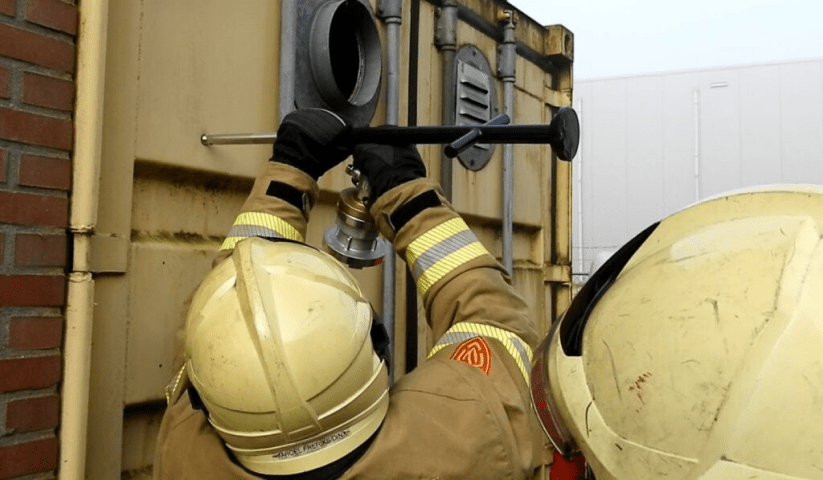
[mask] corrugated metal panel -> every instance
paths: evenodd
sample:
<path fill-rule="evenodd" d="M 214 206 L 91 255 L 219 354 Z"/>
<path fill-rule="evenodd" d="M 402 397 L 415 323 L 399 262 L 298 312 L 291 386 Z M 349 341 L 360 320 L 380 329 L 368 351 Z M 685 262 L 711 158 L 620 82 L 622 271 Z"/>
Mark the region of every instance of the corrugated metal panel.
<path fill-rule="evenodd" d="M 807 62 L 780 66 L 780 108 L 778 115 L 776 111 L 773 120 L 771 115 L 763 115 L 765 121 L 780 121 L 781 143 L 781 180 L 788 182 L 806 182 L 823 183 L 823 100 L 821 92 L 823 85 L 823 60 L 816 62 Z"/>
<path fill-rule="evenodd" d="M 169 2 L 149 0 L 112 3 L 107 48 L 104 134 L 98 231 L 122 246 L 122 270 L 95 276 L 94 342 L 90 391 L 87 478 L 117 478 L 124 469 L 136 478 L 150 471 L 157 425 L 163 410 L 163 389 L 180 362 L 180 332 L 192 292 L 209 269 L 218 246 L 248 192 L 252 178 L 270 156 L 271 146 L 202 146 L 198 140 L 202 133 L 272 131 L 277 123 L 280 3 L 255 0 L 230 5 L 216 0 Z M 513 284 L 529 302 L 537 328 L 545 332 L 557 313 L 568 303 L 568 164 L 554 161 L 547 145 L 518 145 L 515 170 Z M 548 123 L 553 110 L 571 101 L 571 66 L 537 65 L 549 49 L 548 30 L 524 18 L 517 26 L 517 41 L 535 54 L 517 57 L 518 76 L 515 87 L 515 123 Z M 400 124 L 413 105 L 419 125 L 441 124 L 442 56 L 435 45 L 438 5 L 421 1 L 417 39 L 411 39 L 410 21 L 401 25 L 401 58 L 409 61 L 411 41 L 418 44 L 417 98 L 409 106 L 407 69 L 401 69 Z M 453 202 L 491 253 L 500 256 L 502 154 L 499 148 L 482 171 L 470 171 L 456 164 L 452 180 Z M 488 30 L 496 30 L 498 0 L 464 0 L 460 5 L 480 26 L 461 19 L 456 29 L 459 45 L 475 45 L 493 64 L 498 43 Z M 336 193 L 351 184 L 342 164 L 320 180 L 321 201 L 313 210 L 307 238 L 310 244 L 319 245 L 323 230 L 335 220 Z M 501 79 L 491 75 L 481 79 L 480 93 L 492 99 L 474 120 L 483 121 L 500 108 Z M 379 268 L 353 272 L 377 310 L 381 311 L 382 283 Z M 405 298 L 400 294 L 395 305 L 395 360 L 405 357 Z M 420 146 L 431 177 L 439 181 L 440 146 Z M 420 320 L 418 358 L 424 358 L 431 339 L 425 323 Z M 398 261 L 396 293 L 405 291 L 405 265 Z M 380 100 L 373 123 L 385 122 L 387 105 Z M 410 2 L 404 2 L 404 18 L 410 18 Z"/>
<path fill-rule="evenodd" d="M 576 167 L 583 169 L 575 183 L 581 194 L 575 196 L 575 274 L 588 274 L 598 253 L 614 250 L 645 226 L 701 198 L 748 186 L 773 183 L 823 183 L 823 75 L 823 58 L 802 61 L 585 81 L 578 82 L 575 89 L 576 101 L 581 107 L 582 144 Z"/>

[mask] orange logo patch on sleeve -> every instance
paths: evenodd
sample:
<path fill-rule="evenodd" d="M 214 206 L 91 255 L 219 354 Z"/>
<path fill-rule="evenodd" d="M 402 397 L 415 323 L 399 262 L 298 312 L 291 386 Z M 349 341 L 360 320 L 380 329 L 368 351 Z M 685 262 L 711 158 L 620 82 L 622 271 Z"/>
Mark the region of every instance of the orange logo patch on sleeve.
<path fill-rule="evenodd" d="M 490 347 L 486 341 L 480 337 L 475 337 L 460 344 L 450 357 L 450 359 L 458 361 L 477 368 L 486 374 L 491 370 L 492 358 Z"/>

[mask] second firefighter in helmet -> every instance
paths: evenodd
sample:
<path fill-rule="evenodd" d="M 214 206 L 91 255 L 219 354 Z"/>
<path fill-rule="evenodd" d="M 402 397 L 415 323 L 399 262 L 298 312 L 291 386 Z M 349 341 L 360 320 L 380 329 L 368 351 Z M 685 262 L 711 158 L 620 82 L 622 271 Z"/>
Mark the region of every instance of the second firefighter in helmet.
<path fill-rule="evenodd" d="M 169 405 L 161 427 L 154 472 L 159 479 L 360 478 L 530 478 L 542 463 L 544 438 L 528 397 L 528 372 L 531 350 L 537 339 L 525 302 L 514 292 L 502 267 L 484 248 L 433 182 L 425 179 L 425 166 L 415 148 L 375 145 L 341 146 L 349 127 L 329 111 L 303 110 L 287 115 L 280 127 L 272 161 L 263 169 L 223 245 L 222 259 L 201 285 L 190 308 L 186 335 L 187 364 L 170 390 Z M 389 389 L 378 335 L 372 335 L 372 310 L 351 273 L 332 257 L 304 244 L 309 213 L 318 196 L 317 178 L 353 152 L 357 168 L 367 177 L 375 200 L 370 209 L 381 230 L 412 271 L 437 343 L 428 360 Z M 484 362 L 476 364 L 463 354 L 468 342 L 484 348 Z"/>
<path fill-rule="evenodd" d="M 714 480 L 823 478 L 823 364 L 820 360 L 820 347 L 823 343 L 823 241 L 823 188 L 794 186 L 751 189 L 707 200 L 675 214 L 645 230 L 611 257 L 590 279 L 535 354 L 532 382 L 533 399 L 543 425 L 558 451 L 570 458 L 581 451 L 597 480 L 668 478 Z"/>

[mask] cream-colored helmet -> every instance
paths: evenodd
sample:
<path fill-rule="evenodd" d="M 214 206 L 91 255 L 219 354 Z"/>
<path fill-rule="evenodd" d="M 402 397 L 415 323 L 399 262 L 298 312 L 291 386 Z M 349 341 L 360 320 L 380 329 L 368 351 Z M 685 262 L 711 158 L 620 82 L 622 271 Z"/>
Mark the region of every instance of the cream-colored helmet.
<path fill-rule="evenodd" d="M 823 214 L 823 187 L 785 187 L 751 189 L 717 197 L 690 207 L 647 229 L 619 251 L 590 279 L 538 350 L 532 372 L 532 397 L 539 417 L 556 448 L 566 455 L 581 450 L 597 479 L 694 479 L 715 480 L 823 478 Z"/>
<path fill-rule="evenodd" d="M 209 421 L 237 458 L 247 469 L 262 474 L 285 475 L 310 471 L 333 463 L 365 443 L 378 429 L 388 409 L 388 377 L 386 364 L 376 353 L 371 340 L 372 310 L 352 275 L 330 256 L 304 244 L 251 238 L 238 243 L 231 256 L 209 274 L 195 293 L 187 320 L 185 347 L 188 375 L 208 413 Z"/>

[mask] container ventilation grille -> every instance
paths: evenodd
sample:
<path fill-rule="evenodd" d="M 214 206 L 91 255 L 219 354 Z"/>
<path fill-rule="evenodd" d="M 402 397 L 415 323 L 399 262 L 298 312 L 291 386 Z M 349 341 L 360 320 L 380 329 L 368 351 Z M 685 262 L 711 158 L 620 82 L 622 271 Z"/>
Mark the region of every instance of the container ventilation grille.
<path fill-rule="evenodd" d="M 467 46 L 459 50 L 456 56 L 456 68 L 455 125 L 466 126 L 480 125 L 485 123 L 495 116 L 495 89 L 490 69 L 487 61 L 480 50 L 472 46 Z M 478 143 L 458 155 L 458 159 L 465 167 L 472 170 L 479 170 L 487 164 L 494 150 L 494 146 L 490 144 Z"/>

